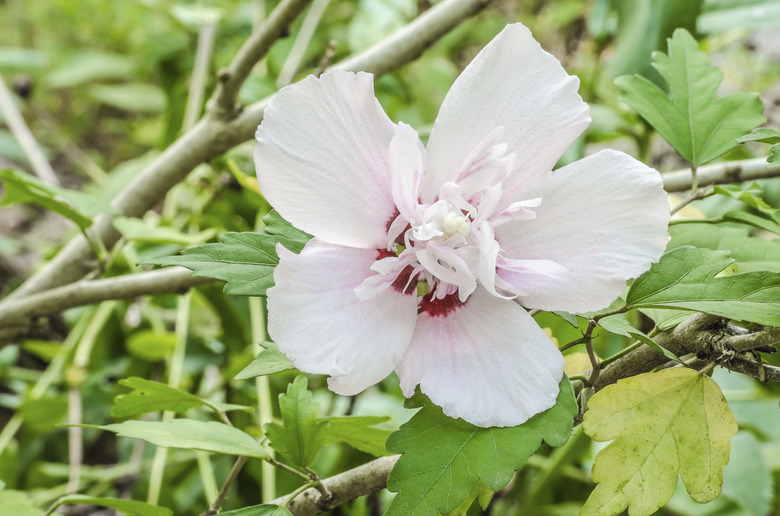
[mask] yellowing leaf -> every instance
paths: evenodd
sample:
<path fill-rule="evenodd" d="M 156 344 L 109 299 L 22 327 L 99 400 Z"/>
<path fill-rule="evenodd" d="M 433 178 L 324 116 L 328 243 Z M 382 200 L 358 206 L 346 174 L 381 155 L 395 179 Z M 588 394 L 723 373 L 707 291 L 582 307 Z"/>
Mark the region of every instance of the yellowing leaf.
<path fill-rule="evenodd" d="M 575 352 L 564 355 L 565 366 L 564 371 L 567 376 L 572 376 L 584 373 L 592 367 L 588 354 L 585 352 Z"/>
<path fill-rule="evenodd" d="M 598 484 L 582 508 L 581 515 L 611 516 L 619 514 L 628 506 L 630 516 L 650 515 L 667 502 L 674 492 L 679 473 L 691 497 L 702 504 L 720 495 L 724 467 L 729 458 L 730 440 L 737 432 L 736 422 L 717 384 L 707 376 L 687 368 L 673 368 L 654 373 L 642 374 L 619 382 L 602 390 L 589 401 L 589 410 L 584 417 L 584 431 L 596 441 L 615 440 L 596 456 L 591 476 Z"/>

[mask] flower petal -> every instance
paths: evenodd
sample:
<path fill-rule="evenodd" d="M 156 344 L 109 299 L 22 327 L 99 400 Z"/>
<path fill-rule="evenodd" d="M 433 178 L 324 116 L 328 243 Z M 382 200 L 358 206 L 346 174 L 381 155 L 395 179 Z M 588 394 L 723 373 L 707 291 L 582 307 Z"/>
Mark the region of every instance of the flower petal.
<path fill-rule="evenodd" d="M 327 242 L 367 249 L 385 247 L 387 227 L 395 211 L 391 190 L 388 149 L 396 128 L 381 108 L 373 93 L 373 78 L 371 74 L 331 71 L 318 78 L 310 76 L 296 84 L 283 88 L 270 103 L 256 134 L 255 162 L 261 191 L 273 207 L 293 225 Z"/>
<path fill-rule="evenodd" d="M 430 136 L 427 149 L 432 171 L 431 183 L 425 193 L 435 195 L 443 183 L 454 180 L 474 149 L 494 137 L 496 128 L 504 127 L 501 137 L 516 156 L 513 174 L 504 183 L 505 196 L 511 201 L 515 193 L 522 185 L 551 170 L 563 152 L 589 125 L 588 108 L 577 93 L 580 80 L 567 74 L 555 57 L 541 49 L 527 28 L 518 23 L 508 26 L 481 51 L 457 79 L 444 100 Z"/>
<path fill-rule="evenodd" d="M 550 339 L 523 308 L 513 302 L 497 298 L 480 288 L 463 304 L 444 314 L 421 312 L 412 341 L 396 371 L 404 394 L 411 397 L 417 384 L 423 392 L 450 417 L 461 418 L 472 424 L 484 427 L 520 425 L 532 416 L 553 406 L 557 397 L 564 364 L 562 357 Z"/>
<path fill-rule="evenodd" d="M 528 273 L 498 269 L 499 276 L 516 287 L 522 294 L 517 298 L 525 307 L 574 312 L 588 312 L 606 307 L 623 291 L 626 281 L 646 271 L 663 254 L 668 238 L 669 207 L 660 176 L 657 172 L 623 153 L 606 150 L 562 168 L 530 186 L 522 193 L 529 198 L 542 197 L 541 205 L 535 209 L 536 219 L 511 221 L 496 228 L 496 237 L 508 259 L 551 260 L 569 271 L 552 274 L 532 270 Z"/>
<path fill-rule="evenodd" d="M 331 390 L 342 395 L 353 395 L 385 378 L 396 366 L 409 344 L 414 330 L 417 311 L 417 295 L 405 295 L 392 288 L 387 288 L 366 301 L 360 301 L 353 290 L 367 277 L 376 274 L 369 268 L 377 258 L 377 251 L 356 249 L 324 243 L 315 238 L 308 243 L 299 256 L 277 245 L 280 261 L 274 272 L 275 286 L 268 290 L 269 333 L 281 352 L 287 356 L 296 368 L 308 373 L 330 375 L 328 382 Z"/>

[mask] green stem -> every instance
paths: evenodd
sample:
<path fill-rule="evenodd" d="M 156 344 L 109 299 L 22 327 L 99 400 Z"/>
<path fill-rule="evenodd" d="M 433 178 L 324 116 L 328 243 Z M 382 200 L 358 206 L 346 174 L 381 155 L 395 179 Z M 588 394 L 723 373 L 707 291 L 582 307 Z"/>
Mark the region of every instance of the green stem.
<path fill-rule="evenodd" d="M 208 452 L 196 451 L 196 457 L 203 486 L 205 495 L 207 500 L 214 500 L 217 498 L 219 491 L 210 458 Z"/>
<path fill-rule="evenodd" d="M 180 297 L 177 309 L 176 326 L 176 341 L 169 365 L 168 385 L 177 389 L 180 383 L 186 349 L 192 295 L 189 291 Z M 155 451 L 150 477 L 147 501 L 154 506 L 158 504 L 161 491 L 168 448 L 158 447 Z M 161 421 L 168 422 L 173 419 L 174 413 L 165 410 Z"/>
<path fill-rule="evenodd" d="M 55 356 L 34 385 L 26 399 L 33 400 L 40 398 L 54 381 L 61 376 L 66 362 L 70 356 L 73 349 L 78 343 L 94 314 L 94 309 L 88 309 L 77 322 L 63 343 L 61 351 Z M 24 416 L 17 411 L 0 432 L 0 457 L 24 421 Z"/>
<path fill-rule="evenodd" d="M 251 331 L 255 353 L 259 353 L 261 349 L 259 343 L 267 340 L 265 325 L 265 313 L 262 299 L 258 297 L 249 297 Z M 272 421 L 272 400 L 268 376 L 260 376 L 255 378 L 258 401 L 258 426 L 263 429 L 265 424 Z M 261 479 L 262 500 L 267 501 L 275 498 L 276 488 L 276 470 L 270 463 L 264 462 L 261 468 L 262 475 Z M 272 458 L 274 453 L 271 449 Z"/>

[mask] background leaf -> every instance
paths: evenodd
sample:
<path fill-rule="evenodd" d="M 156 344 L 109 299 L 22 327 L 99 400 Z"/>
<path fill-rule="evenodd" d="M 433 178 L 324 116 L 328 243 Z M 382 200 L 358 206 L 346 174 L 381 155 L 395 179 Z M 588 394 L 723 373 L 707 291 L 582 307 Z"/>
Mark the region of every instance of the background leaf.
<path fill-rule="evenodd" d="M 448 514 L 471 496 L 480 482 L 489 490 L 496 491 L 504 487 L 515 471 L 521 468 L 541 444 L 542 440 L 553 446 L 559 446 L 567 441 L 578 409 L 569 380 L 564 375 L 556 405 L 519 426 L 507 428 L 480 428 L 459 419 L 453 419 L 443 414 L 440 408 L 428 402 L 421 410 L 388 439 L 387 450 L 403 454 L 394 467 L 388 480 L 388 489 L 398 493 L 388 509 L 387 516 L 403 515 L 410 516 Z"/>
<path fill-rule="evenodd" d="M 307 379 L 303 376 L 299 376 L 288 386 L 286 394 L 280 394 L 279 398 L 280 408 L 284 426 L 272 422 L 265 425 L 265 429 L 270 440 L 271 447 L 299 466 L 306 467 L 315 459 L 323 442 L 326 422 L 317 419 L 319 404 L 312 402 L 312 394 L 307 389 Z"/>
<path fill-rule="evenodd" d="M 5 193 L 1 205 L 6 206 L 17 203 L 36 203 L 72 221 L 83 230 L 92 225 L 92 217 L 99 213 L 111 213 L 115 211 L 106 200 L 99 197 L 72 190 L 61 188 L 47 183 L 31 175 L 9 169 L 0 171 L 0 178 L 3 182 Z"/>
<path fill-rule="evenodd" d="M 292 516 L 292 513 L 285 507 L 268 504 L 262 504 L 242 508 L 240 509 L 218 513 L 222 516 Z"/>
<path fill-rule="evenodd" d="M 65 504 L 88 504 L 111 508 L 120 511 L 127 516 L 170 516 L 174 513 L 171 509 L 138 501 L 113 498 L 103 497 L 95 497 L 77 494 L 72 494 L 60 498 L 55 502 L 50 510 Z"/>
<path fill-rule="evenodd" d="M 189 419 L 175 419 L 169 422 L 131 421 L 97 427 L 106 430 L 114 432 L 121 436 L 145 440 L 157 446 L 198 450 L 231 455 L 238 455 L 259 458 L 270 458 L 268 452 L 250 435 L 234 427 L 218 422 L 207 422 Z"/>
<path fill-rule="evenodd" d="M 723 78 L 723 73 L 716 67 L 712 66 L 706 53 L 700 50 L 695 39 L 685 29 L 677 29 L 668 42 L 668 55 L 657 51 L 653 56 L 653 64 L 669 86 L 669 95 L 647 79 L 638 75 L 620 77 L 615 81 L 621 91 L 621 99 L 645 118 L 694 168 L 714 159 L 736 146 L 735 140 L 764 122 L 763 106 L 757 94 L 747 93 L 736 93 L 716 99 L 714 95 Z"/>
<path fill-rule="evenodd" d="M 337 416 L 319 419 L 327 423 L 324 434 L 324 444 L 326 445 L 338 442 L 346 443 L 356 449 L 378 457 L 388 455 L 385 444 L 392 431 L 373 427 L 378 424 L 388 421 L 391 417 L 373 416 Z"/>
<path fill-rule="evenodd" d="M 669 251 L 648 271 L 635 280 L 628 292 L 626 303 L 635 307 L 646 308 L 675 308 L 699 311 L 733 319 L 780 327 L 780 274 L 771 272 L 749 272 L 719 277 L 715 277 L 733 262 L 725 251 L 711 251 L 684 246 Z"/>
<path fill-rule="evenodd" d="M 271 374 L 293 368 L 291 362 L 282 353 L 275 349 L 269 348 L 264 348 L 254 359 L 251 363 L 235 376 L 235 380 L 242 380 Z"/>
<path fill-rule="evenodd" d="M 707 376 L 687 368 L 670 368 L 654 373 L 647 373 L 619 381 L 605 388 L 590 399 L 588 412 L 584 415 L 583 427 L 587 435 L 598 441 L 615 440 L 596 456 L 591 476 L 598 484 L 582 508 L 581 515 L 606 516 L 619 514 L 628 506 L 631 516 L 651 515 L 673 495 L 679 473 L 691 497 L 702 504 L 720 495 L 724 467 L 729 458 L 730 440 L 737 432 L 737 425 L 717 384 Z"/>

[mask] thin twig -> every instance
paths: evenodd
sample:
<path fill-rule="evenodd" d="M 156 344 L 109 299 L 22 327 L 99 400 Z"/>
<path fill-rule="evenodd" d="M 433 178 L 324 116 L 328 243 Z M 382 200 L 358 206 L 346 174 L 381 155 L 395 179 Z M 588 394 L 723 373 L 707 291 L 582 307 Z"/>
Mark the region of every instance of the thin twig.
<path fill-rule="evenodd" d="M 203 512 L 200 516 L 212 516 L 216 514 L 224 501 L 230 488 L 247 461 L 249 457 L 243 456 L 239 456 L 230 471 L 223 485 L 214 501 L 209 506 L 207 510 Z"/>
<path fill-rule="evenodd" d="M 126 299 L 144 295 L 151 295 L 167 293 L 180 293 L 194 286 L 214 281 L 207 278 L 193 278 L 191 271 L 182 267 L 169 268 L 90 281 L 82 281 L 18 299 L 7 306 L 0 304 L 0 326 L 20 324 L 32 317 L 54 314 L 72 307 L 95 303 L 108 300 Z"/>
<path fill-rule="evenodd" d="M 15 104 L 11 93 L 8 89 L 2 75 L 0 75 L 0 110 L 4 114 L 6 123 L 27 157 L 34 173 L 41 179 L 55 185 L 60 185 L 59 179 L 54 172 L 50 164 L 38 145 L 37 141 L 29 129 L 22 116 Z"/>
<path fill-rule="evenodd" d="M 693 194 L 692 194 L 685 198 L 670 211 L 670 215 L 674 215 L 686 206 L 692 202 L 699 200 L 712 195 L 714 190 L 711 186 L 710 186 L 696 190 Z"/>
<path fill-rule="evenodd" d="M 752 159 L 714 164 L 697 168 L 697 177 L 699 186 L 728 183 L 736 183 L 750 180 L 770 178 L 780 176 L 780 165 L 775 164 L 769 165 L 764 157 Z M 661 174 L 666 192 L 677 192 L 689 190 L 691 185 L 691 174 L 690 169 L 684 169 Z"/>
<path fill-rule="evenodd" d="M 217 119 L 226 121 L 235 117 L 237 113 L 236 102 L 240 89 L 256 64 L 268 51 L 273 43 L 283 36 L 288 27 L 310 0 L 283 0 L 271 13 L 243 45 L 230 65 L 219 73 L 220 82 L 209 104 L 208 110 Z"/>

